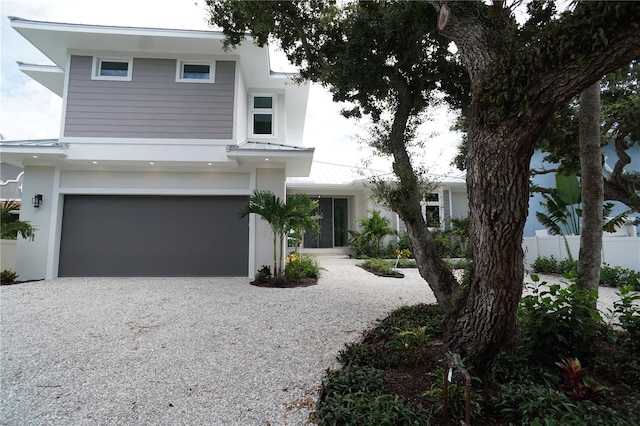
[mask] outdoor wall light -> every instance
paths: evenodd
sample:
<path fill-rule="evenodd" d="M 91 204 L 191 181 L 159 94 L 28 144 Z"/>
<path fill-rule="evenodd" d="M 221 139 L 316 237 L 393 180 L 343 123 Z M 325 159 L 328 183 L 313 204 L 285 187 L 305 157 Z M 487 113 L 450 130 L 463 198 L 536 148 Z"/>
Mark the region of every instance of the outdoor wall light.
<path fill-rule="evenodd" d="M 41 206 L 43 197 L 42 194 L 35 194 L 35 195 L 32 200 L 32 203 L 35 208 L 39 208 Z"/>

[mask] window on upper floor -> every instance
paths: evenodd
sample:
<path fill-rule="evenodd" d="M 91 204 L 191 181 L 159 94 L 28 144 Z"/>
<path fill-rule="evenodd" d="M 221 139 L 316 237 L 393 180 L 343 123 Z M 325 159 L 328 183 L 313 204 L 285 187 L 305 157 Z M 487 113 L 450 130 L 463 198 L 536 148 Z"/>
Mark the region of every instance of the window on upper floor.
<path fill-rule="evenodd" d="M 94 57 L 92 68 L 92 79 L 99 80 L 119 80 L 130 81 L 132 76 L 132 71 L 133 59 L 120 59 L 102 58 Z"/>
<path fill-rule="evenodd" d="M 177 61 L 177 68 L 176 81 L 183 82 L 208 83 L 215 83 L 215 63 L 211 62 L 199 62 Z"/>
<path fill-rule="evenodd" d="M 253 136 L 275 136 L 275 131 L 274 126 L 275 120 L 274 95 L 252 95 L 251 100 L 250 129 Z"/>

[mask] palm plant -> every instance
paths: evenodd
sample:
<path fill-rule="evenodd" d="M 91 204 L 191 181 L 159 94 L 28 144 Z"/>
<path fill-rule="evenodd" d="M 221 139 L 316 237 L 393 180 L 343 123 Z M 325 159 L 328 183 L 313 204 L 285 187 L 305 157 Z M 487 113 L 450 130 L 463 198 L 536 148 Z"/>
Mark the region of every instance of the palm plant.
<path fill-rule="evenodd" d="M 389 226 L 389 219 L 381 215 L 380 211 L 376 210 L 371 210 L 371 216 L 364 218 L 359 218 L 355 220 L 361 225 L 362 230 L 357 236 L 364 241 L 369 242 L 373 250 L 373 254 L 377 257 L 380 256 L 382 239 L 387 235 L 393 235 L 397 232 Z"/>
<path fill-rule="evenodd" d="M 546 227 L 551 235 L 580 235 L 581 231 L 581 219 L 582 215 L 581 202 L 581 185 L 576 175 L 570 175 L 556 174 L 556 187 L 554 191 L 548 194 L 542 194 L 544 201 L 539 204 L 546 209 L 546 213 L 540 212 L 536 212 L 536 217 L 540 223 Z M 605 222 L 603 228 L 604 232 L 614 232 L 616 227 L 624 223 L 627 215 L 630 211 L 626 211 Z M 610 215 L 613 207 L 613 203 L 605 203 L 603 206 L 603 216 L 606 217 Z"/>
<path fill-rule="evenodd" d="M 14 220 L 13 212 L 20 209 L 20 204 L 14 200 L 10 200 L 0 204 L 0 239 L 17 239 L 18 234 L 25 239 L 34 240 L 36 228 L 28 221 Z"/>
<path fill-rule="evenodd" d="M 306 194 L 295 194 L 284 202 L 271 191 L 261 191 L 255 190 L 239 213 L 239 217 L 244 217 L 252 213 L 261 216 L 270 226 L 274 236 L 273 243 L 274 276 L 279 276 L 282 272 L 283 257 L 284 249 L 283 245 L 285 237 L 291 229 L 296 231 L 305 230 L 314 233 L 320 232 L 317 217 L 312 214 L 318 207 L 318 202 L 311 200 Z"/>

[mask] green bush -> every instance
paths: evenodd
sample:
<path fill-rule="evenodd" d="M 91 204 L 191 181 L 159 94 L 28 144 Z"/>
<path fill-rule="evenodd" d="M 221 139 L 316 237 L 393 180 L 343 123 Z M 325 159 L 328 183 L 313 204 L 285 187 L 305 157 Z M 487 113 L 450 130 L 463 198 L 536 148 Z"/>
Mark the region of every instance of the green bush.
<path fill-rule="evenodd" d="M 408 235 L 409 234 L 405 232 L 399 236 L 399 239 L 397 244 L 399 250 L 411 250 L 411 246 L 410 241 Z"/>
<path fill-rule="evenodd" d="M 262 265 L 260 269 L 257 272 L 255 276 L 256 281 L 261 282 L 265 282 L 269 280 L 272 276 L 271 269 L 269 265 Z"/>
<path fill-rule="evenodd" d="M 572 273 L 577 274 L 578 268 L 578 261 L 576 260 L 567 258 L 560 261 L 558 265 L 560 274 L 570 274 Z"/>
<path fill-rule="evenodd" d="M 599 313 L 595 306 L 597 298 L 597 291 L 590 292 L 573 283 L 564 288 L 557 284 L 548 285 L 548 291 L 534 284 L 533 294 L 522 297 L 519 307 L 519 318 L 523 334 L 520 348 L 530 359 L 535 358 L 539 361 L 555 359 L 562 357 L 588 358 L 593 350 L 593 342 L 603 337 L 603 323 Z M 535 274 L 532 278 L 537 282 L 538 278 Z M 548 284 L 541 282 L 542 287 Z"/>
<path fill-rule="evenodd" d="M 8 284 L 12 283 L 17 279 L 18 275 L 18 274 L 13 271 L 9 270 L 3 270 L 0 274 L 0 282 L 3 283 Z"/>
<path fill-rule="evenodd" d="M 634 292 L 632 286 L 624 286 L 619 288 L 619 299 L 614 302 L 614 306 L 613 313 L 617 318 L 621 327 L 628 334 L 622 336 L 622 342 L 633 351 L 640 352 L 640 294 Z"/>
<path fill-rule="evenodd" d="M 640 273 L 629 269 L 622 268 L 618 266 L 614 267 L 604 264 L 601 269 L 600 276 L 600 285 L 611 287 L 632 286 L 636 291 L 640 291 Z M 540 257 L 536 258 L 532 265 L 534 272 L 548 274 L 566 274 L 578 271 L 578 260 L 566 259 L 559 261 L 553 256 L 548 257 Z"/>
<path fill-rule="evenodd" d="M 601 269 L 600 280 L 600 285 L 611 287 L 617 287 L 630 286 L 635 290 L 640 292 L 640 273 L 629 269 L 622 268 L 618 266 L 614 267 L 604 264 Z"/>
<path fill-rule="evenodd" d="M 422 425 L 430 423 L 427 413 L 414 409 L 402 397 L 385 393 L 386 384 L 381 370 L 366 368 L 346 368 L 338 371 L 329 372 L 323 383 L 323 390 L 318 403 L 318 411 L 319 425 Z"/>
<path fill-rule="evenodd" d="M 285 268 L 285 277 L 289 280 L 298 280 L 306 278 L 319 278 L 321 269 L 316 258 L 312 256 L 304 254 L 300 255 L 294 252 L 287 257 L 287 262 Z"/>
<path fill-rule="evenodd" d="M 562 273 L 561 272 L 557 259 L 553 255 L 548 257 L 537 257 L 532 264 L 533 271 L 537 273 L 552 274 Z"/>

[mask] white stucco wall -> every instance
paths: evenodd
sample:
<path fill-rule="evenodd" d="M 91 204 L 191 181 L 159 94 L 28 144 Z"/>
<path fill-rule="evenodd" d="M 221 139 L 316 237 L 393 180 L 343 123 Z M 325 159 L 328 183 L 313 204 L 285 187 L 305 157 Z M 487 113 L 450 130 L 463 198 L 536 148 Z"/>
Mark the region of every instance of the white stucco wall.
<path fill-rule="evenodd" d="M 255 223 L 255 248 L 254 252 L 255 260 L 253 270 L 253 275 L 263 265 L 270 265 L 273 273 L 273 234 L 267 222 L 261 218 L 254 215 L 250 220 L 250 225 Z M 284 200 L 285 196 L 285 174 L 283 169 L 257 169 L 256 176 L 255 189 L 263 191 L 268 190 L 272 192 L 278 197 Z"/>
<path fill-rule="evenodd" d="M 0 240 L 0 271 L 8 270 L 15 271 L 15 262 L 17 240 Z"/>
<path fill-rule="evenodd" d="M 51 238 L 51 226 L 54 219 L 54 211 L 57 207 L 54 193 L 55 169 L 51 167 L 39 167 L 27 166 L 25 170 L 23 185 L 23 201 L 20 211 L 20 220 L 29 221 L 36 229 L 34 242 L 18 237 L 16 249 L 15 269 L 21 280 L 44 279 L 47 275 L 47 264 Z M 42 204 L 38 209 L 32 205 L 31 200 L 35 194 L 42 194 L 43 198 Z"/>

